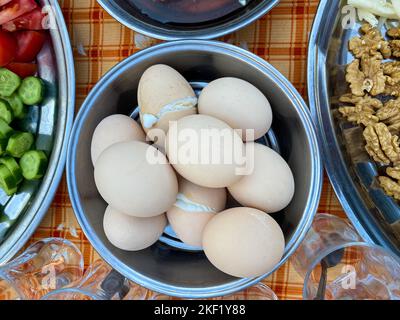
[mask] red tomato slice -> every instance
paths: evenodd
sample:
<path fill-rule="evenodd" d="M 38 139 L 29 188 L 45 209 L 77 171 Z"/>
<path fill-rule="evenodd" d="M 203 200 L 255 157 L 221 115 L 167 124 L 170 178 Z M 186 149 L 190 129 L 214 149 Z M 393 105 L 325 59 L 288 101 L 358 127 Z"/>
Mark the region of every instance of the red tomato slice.
<path fill-rule="evenodd" d="M 17 18 L 2 25 L 2 29 L 12 32 L 18 30 L 43 30 L 43 22 L 47 14 L 42 12 L 41 8 L 37 8 Z"/>
<path fill-rule="evenodd" d="M 16 54 L 17 48 L 17 44 L 16 40 L 13 36 L 13 35 L 7 32 L 3 31 L 0 30 L 0 67 L 6 65 L 14 59 Z"/>
<path fill-rule="evenodd" d="M 19 31 L 15 33 L 17 44 L 17 50 L 15 56 L 15 62 L 30 62 L 34 61 L 37 55 L 42 48 L 46 40 L 46 33 L 37 31 Z"/>
<path fill-rule="evenodd" d="M 0 0 L 0 6 L 2 6 L 12 1 L 13 0 Z"/>
<path fill-rule="evenodd" d="M 9 64 L 4 67 L 22 77 L 23 78 L 31 76 L 34 76 L 37 72 L 37 64 L 35 63 L 19 63 L 13 62 Z"/>
<path fill-rule="evenodd" d="M 14 0 L 2 7 L 0 13 L 0 25 L 15 19 L 20 16 L 38 7 L 37 3 L 33 0 Z"/>

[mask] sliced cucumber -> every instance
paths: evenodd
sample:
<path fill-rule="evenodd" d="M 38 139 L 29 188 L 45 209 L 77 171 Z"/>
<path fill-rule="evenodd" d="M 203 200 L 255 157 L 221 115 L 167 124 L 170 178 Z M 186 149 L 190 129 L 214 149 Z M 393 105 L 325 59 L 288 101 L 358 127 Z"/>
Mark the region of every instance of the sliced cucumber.
<path fill-rule="evenodd" d="M 6 166 L 14 177 L 17 183 L 18 184 L 19 184 L 23 181 L 23 177 L 22 170 L 17 162 L 14 158 L 10 157 L 2 157 L 4 158 L 0 158 L 0 164 L 2 164 Z"/>
<path fill-rule="evenodd" d="M 6 150 L 8 155 L 9 155 L 16 158 L 21 158 L 24 154 L 25 153 L 31 149 L 34 143 L 34 137 L 31 133 L 25 132 L 20 132 L 13 134 L 10 138 L 8 142 Z"/>
<path fill-rule="evenodd" d="M 8 102 L 13 112 L 14 117 L 17 119 L 23 119 L 25 118 L 27 113 L 27 109 L 26 107 L 17 93 L 13 93 L 10 97 L 0 97 L 2 99 Z"/>
<path fill-rule="evenodd" d="M 9 70 L 4 68 L 0 68 L 0 95 L 3 96 L 8 97 L 10 96 L 17 90 L 21 83 L 21 78 L 16 74 Z"/>
<path fill-rule="evenodd" d="M 4 154 L 6 152 L 6 148 L 8 143 L 8 139 L 6 139 L 0 138 L 0 156 Z"/>
<path fill-rule="evenodd" d="M 20 166 L 22 170 L 22 173 L 25 179 L 30 180 L 34 180 L 41 179 L 45 174 L 47 169 L 48 159 L 46 155 L 43 151 L 37 150 L 32 150 L 25 153 L 20 160 Z"/>
<path fill-rule="evenodd" d="M 0 165 L 0 187 L 4 190 L 6 194 L 10 196 L 16 193 L 17 191 L 17 183 L 14 177 L 10 171 L 5 165 L 1 164 Z"/>
<path fill-rule="evenodd" d="M 8 102 L 4 100 L 0 99 L 0 118 L 4 120 L 7 124 L 10 124 L 14 118 L 12 110 Z"/>
<path fill-rule="evenodd" d="M 34 105 L 38 104 L 43 101 L 44 93 L 44 86 L 43 81 L 39 78 L 31 76 L 32 77 L 28 77 L 23 80 L 21 85 L 18 90 L 18 93 L 23 103 L 27 105 Z"/>
<path fill-rule="evenodd" d="M 14 132 L 14 131 L 4 120 L 0 118 L 0 139 L 8 139 Z"/>

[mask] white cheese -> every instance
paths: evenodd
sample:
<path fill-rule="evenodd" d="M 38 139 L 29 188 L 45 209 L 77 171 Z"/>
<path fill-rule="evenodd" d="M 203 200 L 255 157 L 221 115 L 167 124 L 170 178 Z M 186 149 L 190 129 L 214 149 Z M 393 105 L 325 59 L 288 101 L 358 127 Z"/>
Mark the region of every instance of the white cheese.
<path fill-rule="evenodd" d="M 178 193 L 176 202 L 174 205 L 179 208 L 185 211 L 190 212 L 203 212 L 216 213 L 216 210 L 212 208 L 205 205 L 194 202 L 187 198 L 184 194 L 180 193 Z"/>
<path fill-rule="evenodd" d="M 150 128 L 154 126 L 164 115 L 168 113 L 191 109 L 196 107 L 198 98 L 194 97 L 188 97 L 174 101 L 171 103 L 162 107 L 159 112 L 155 115 L 151 114 L 143 114 L 143 124 L 144 128 Z"/>

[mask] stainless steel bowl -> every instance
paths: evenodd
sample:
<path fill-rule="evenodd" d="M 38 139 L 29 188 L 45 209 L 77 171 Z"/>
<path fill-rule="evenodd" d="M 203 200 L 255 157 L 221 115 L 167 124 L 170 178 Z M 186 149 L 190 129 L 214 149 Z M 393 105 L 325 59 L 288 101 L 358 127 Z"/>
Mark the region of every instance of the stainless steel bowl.
<path fill-rule="evenodd" d="M 279 0 L 258 0 L 251 3 L 237 14 L 227 19 L 222 20 L 219 24 L 205 25 L 200 28 L 171 26 L 166 25 L 147 18 L 143 15 L 139 14 L 137 9 L 129 1 L 123 0 L 96 0 L 112 17 L 129 28 L 147 36 L 163 40 L 196 39 L 213 39 L 233 32 L 246 26 L 263 16 L 279 3 Z"/>
<path fill-rule="evenodd" d="M 51 8 L 48 12 L 54 16 L 54 28 L 50 28 L 51 41 L 45 45 L 38 57 L 39 75 L 46 83 L 46 97 L 41 106 L 30 107 L 28 117 L 24 122 L 19 124 L 24 130 L 34 132 L 37 137 L 36 145 L 38 149 L 44 150 L 51 154 L 46 175 L 42 181 L 25 181 L 15 196 L 9 197 L 0 189 L 0 265 L 14 256 L 25 243 L 37 227 L 49 208 L 62 176 L 66 158 L 67 144 L 73 121 L 75 97 L 75 88 L 74 65 L 72 51 L 67 30 L 61 10 L 56 0 L 41 0 L 42 5 Z"/>
<path fill-rule="evenodd" d="M 191 298 L 201 298 L 229 294 L 254 284 L 270 274 L 254 279 L 240 279 L 231 277 L 219 271 L 210 264 L 202 252 L 184 250 L 178 246 L 166 241 L 160 241 L 148 249 L 137 252 L 128 252 L 117 249 L 107 239 L 103 230 L 102 220 L 106 204 L 99 194 L 94 183 L 93 170 L 90 158 L 90 145 L 93 132 L 98 123 L 107 116 L 116 113 L 131 114 L 137 104 L 136 91 L 141 74 L 150 66 L 159 63 L 167 64 L 177 69 L 190 81 L 195 84 L 209 82 L 217 78 L 225 76 L 239 77 L 251 82 L 269 98 L 273 108 L 274 118 L 272 130 L 266 139 L 277 149 L 288 162 L 294 173 L 297 191 L 292 202 L 283 212 L 274 215 L 284 231 L 286 239 L 286 246 L 284 256 L 273 272 L 282 265 L 300 244 L 312 221 L 319 201 L 322 181 L 322 166 L 315 131 L 307 107 L 299 94 L 287 80 L 274 68 L 265 61 L 249 52 L 226 43 L 197 40 L 186 40 L 166 43 L 141 51 L 120 63 L 105 75 L 93 89 L 84 103 L 77 117 L 71 137 L 67 159 L 67 180 L 73 207 L 78 220 L 86 235 L 99 254 L 112 266 L 123 275 L 137 283 L 150 289 L 170 295 Z"/>
<path fill-rule="evenodd" d="M 386 247 L 400 256 L 400 207 L 394 199 L 386 195 L 376 181 L 380 168 L 370 158 L 366 152 L 361 127 L 354 126 L 337 116 L 338 98 L 349 90 L 345 78 L 345 68 L 354 58 L 348 49 L 348 40 L 357 35 L 360 24 L 356 24 L 351 28 L 344 29 L 342 25 L 342 9 L 348 2 L 344 0 L 321 0 L 310 37 L 308 60 L 308 89 L 310 105 L 314 120 L 319 129 L 321 146 L 323 151 L 326 169 L 337 196 L 346 213 L 364 240 L 373 243 Z"/>

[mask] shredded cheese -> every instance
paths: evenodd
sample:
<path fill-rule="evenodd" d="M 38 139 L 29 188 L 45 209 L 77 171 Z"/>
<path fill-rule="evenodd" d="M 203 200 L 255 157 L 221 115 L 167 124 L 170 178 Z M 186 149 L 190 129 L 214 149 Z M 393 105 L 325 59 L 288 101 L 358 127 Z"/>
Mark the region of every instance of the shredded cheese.
<path fill-rule="evenodd" d="M 400 16 L 400 0 L 392 0 L 392 2 L 393 8 L 399 18 Z"/>
<path fill-rule="evenodd" d="M 348 0 L 348 4 L 357 9 L 358 16 L 360 20 L 366 21 L 375 27 L 381 24 L 386 19 L 396 20 L 400 20 L 400 0 Z"/>
<path fill-rule="evenodd" d="M 373 26 L 377 26 L 378 24 L 378 20 L 375 15 L 368 11 L 364 9 L 358 8 L 357 11 L 359 20 L 362 21 L 364 20 Z"/>

